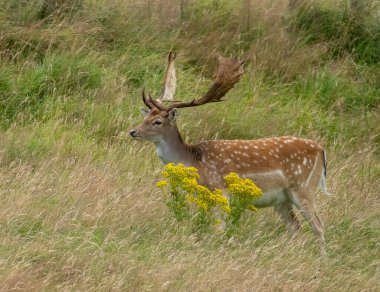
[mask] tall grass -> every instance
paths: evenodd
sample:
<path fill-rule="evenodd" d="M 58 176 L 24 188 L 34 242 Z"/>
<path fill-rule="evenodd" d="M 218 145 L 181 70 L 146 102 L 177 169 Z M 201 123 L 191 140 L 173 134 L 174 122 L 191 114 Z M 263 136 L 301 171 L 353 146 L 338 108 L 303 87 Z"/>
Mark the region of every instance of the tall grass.
<path fill-rule="evenodd" d="M 197 1 L 120 1 L 92 0 L 42 1 L 5 0 L 0 7 L 0 202 L 0 290 L 307 290 L 377 290 L 380 284 L 377 258 L 379 231 L 380 132 L 379 121 L 380 86 L 378 56 L 376 6 L 364 17 L 353 17 L 342 1 L 336 1 L 334 6 L 318 1 L 302 14 L 290 14 L 287 1 Z M 244 139 L 290 134 L 314 139 L 325 145 L 328 155 L 328 187 L 334 195 L 328 198 L 317 194 L 316 205 L 325 224 L 328 256 L 321 258 L 311 230 L 306 223 L 295 240 L 288 239 L 285 228 L 271 210 L 262 210 L 254 217 L 244 214 L 239 231 L 230 239 L 214 234 L 199 236 L 191 232 L 191 226 L 177 224 L 169 215 L 161 200 L 161 193 L 154 187 L 162 168 L 152 145 L 130 141 L 127 131 L 142 121 L 139 113 L 141 88 L 146 87 L 155 96 L 159 93 L 165 68 L 166 53 L 172 49 L 177 50 L 178 99 L 189 100 L 203 94 L 210 83 L 215 63 L 215 50 L 227 54 L 245 54 L 249 57 L 245 75 L 223 103 L 181 111 L 179 126 L 187 141 L 192 142 L 213 138 Z"/>
<path fill-rule="evenodd" d="M 378 16 L 378 7 L 375 6 L 374 1 L 370 4 L 361 6 L 360 10 L 341 5 L 338 9 L 332 9 L 328 7 L 314 6 L 307 6 L 299 10 L 293 24 L 295 29 L 303 32 L 304 40 L 309 43 L 314 42 L 327 41 L 333 55 L 338 57 L 348 52 L 357 62 L 371 64 L 378 64 L 380 60 L 380 22 Z"/>

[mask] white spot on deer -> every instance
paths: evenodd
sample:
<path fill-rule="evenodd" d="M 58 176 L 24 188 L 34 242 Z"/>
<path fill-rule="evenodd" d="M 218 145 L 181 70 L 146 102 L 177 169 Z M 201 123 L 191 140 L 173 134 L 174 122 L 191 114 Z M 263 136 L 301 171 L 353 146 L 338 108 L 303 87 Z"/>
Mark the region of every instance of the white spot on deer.
<path fill-rule="evenodd" d="M 309 175 L 307 180 L 306 182 L 306 186 L 308 186 L 311 178 L 315 170 L 317 164 L 317 160 L 318 156 L 317 158 L 316 156 L 313 168 Z"/>
<path fill-rule="evenodd" d="M 258 149 L 258 146 L 252 146 L 256 149 Z"/>
<path fill-rule="evenodd" d="M 268 158 L 265 156 L 261 157 L 265 160 Z"/>
<path fill-rule="evenodd" d="M 303 163 L 304 166 L 308 165 L 307 164 L 307 158 L 304 158 Z"/>
<path fill-rule="evenodd" d="M 298 171 L 300 175 L 302 173 L 301 166 L 302 165 L 298 165 Z"/>
<path fill-rule="evenodd" d="M 238 163 L 236 166 L 239 170 L 241 167 Z"/>

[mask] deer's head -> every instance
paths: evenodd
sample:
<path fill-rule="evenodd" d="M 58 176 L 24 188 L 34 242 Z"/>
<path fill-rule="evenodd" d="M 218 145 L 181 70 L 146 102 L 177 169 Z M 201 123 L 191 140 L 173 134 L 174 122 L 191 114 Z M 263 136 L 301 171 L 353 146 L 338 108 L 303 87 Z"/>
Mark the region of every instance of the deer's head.
<path fill-rule="evenodd" d="M 174 108 L 168 111 L 162 110 L 154 107 L 150 109 L 141 108 L 141 113 L 143 114 L 144 118 L 143 122 L 137 127 L 133 129 L 129 132 L 131 136 L 135 139 L 140 140 L 148 140 L 154 142 L 158 142 L 164 137 L 165 133 L 171 132 L 170 130 L 175 127 L 177 115 L 177 110 Z"/>
<path fill-rule="evenodd" d="M 142 139 L 157 142 L 161 140 L 172 129 L 176 129 L 177 108 L 192 107 L 199 106 L 211 102 L 220 102 L 227 92 L 239 81 L 240 77 L 243 73 L 242 65 L 244 61 L 241 61 L 236 58 L 225 58 L 218 55 L 219 67 L 217 74 L 208 92 L 202 97 L 198 99 L 194 99 L 189 102 L 183 102 L 175 101 L 174 98 L 176 87 L 176 77 L 174 63 L 176 54 L 170 51 L 168 59 L 168 64 L 161 96 L 155 101 L 149 94 L 148 98 L 143 90 L 142 99 L 148 109 L 141 109 L 144 119 L 142 124 L 130 131 L 130 135 L 136 139 Z M 166 105 L 163 103 L 170 103 L 172 104 Z"/>

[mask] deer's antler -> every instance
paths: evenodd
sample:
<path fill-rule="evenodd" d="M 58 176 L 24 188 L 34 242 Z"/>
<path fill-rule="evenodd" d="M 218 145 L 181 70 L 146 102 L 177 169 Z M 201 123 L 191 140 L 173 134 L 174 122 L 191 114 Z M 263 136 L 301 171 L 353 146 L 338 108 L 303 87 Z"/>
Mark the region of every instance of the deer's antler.
<path fill-rule="evenodd" d="M 174 63 L 176 57 L 176 53 L 171 51 L 168 56 L 168 61 L 167 70 L 166 72 L 161 96 L 157 100 L 161 102 L 166 101 L 173 101 L 174 99 L 175 94 L 176 90 L 176 72 Z"/>
<path fill-rule="evenodd" d="M 142 93 L 142 99 L 144 104 L 150 109 L 154 108 L 155 107 L 161 110 L 165 111 L 166 110 L 166 106 L 165 108 L 160 101 L 156 101 L 151 97 L 150 93 L 148 93 L 148 97 L 146 96 L 145 91 L 143 88 Z"/>
<path fill-rule="evenodd" d="M 241 76 L 244 72 L 242 66 L 244 62 L 235 57 L 231 58 L 225 58 L 220 55 L 218 57 L 219 66 L 218 71 L 213 83 L 207 93 L 202 97 L 198 99 L 194 99 L 189 102 L 178 102 L 174 103 L 169 106 L 164 106 L 160 99 L 154 100 L 150 95 L 148 99 L 143 95 L 143 99 L 145 104 L 150 108 L 153 106 L 161 110 L 168 111 L 174 108 L 179 108 L 199 106 L 208 103 L 213 102 L 217 102 L 222 101 L 222 98 L 226 95 L 229 90 L 233 88 L 235 84 L 239 81 Z M 170 63 L 168 67 L 170 67 Z M 169 57 L 170 60 L 170 54 Z"/>

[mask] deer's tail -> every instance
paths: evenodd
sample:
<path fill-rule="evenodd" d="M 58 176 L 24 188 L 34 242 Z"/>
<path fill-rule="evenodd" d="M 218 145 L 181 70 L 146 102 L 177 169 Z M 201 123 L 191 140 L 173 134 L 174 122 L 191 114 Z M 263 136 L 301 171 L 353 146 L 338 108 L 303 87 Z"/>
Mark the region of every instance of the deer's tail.
<path fill-rule="evenodd" d="M 330 191 L 329 193 L 326 186 L 327 174 L 327 161 L 326 154 L 325 150 L 322 150 L 323 158 L 323 168 L 321 177 L 319 183 L 319 185 L 323 192 L 327 195 L 331 195 Z"/>

